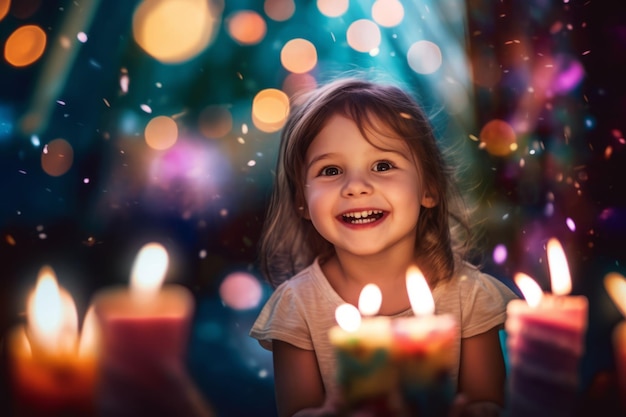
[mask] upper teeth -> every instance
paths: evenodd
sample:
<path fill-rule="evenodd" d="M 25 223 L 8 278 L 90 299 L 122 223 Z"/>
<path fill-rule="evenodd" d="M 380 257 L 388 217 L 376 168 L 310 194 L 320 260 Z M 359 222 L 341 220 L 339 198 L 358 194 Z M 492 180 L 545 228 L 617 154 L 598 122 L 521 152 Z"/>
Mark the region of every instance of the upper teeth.
<path fill-rule="evenodd" d="M 352 217 L 357 219 L 369 216 L 373 214 L 380 214 L 383 212 L 380 210 L 362 210 L 364 211 L 357 212 L 345 213 L 344 216 L 347 217 Z"/>

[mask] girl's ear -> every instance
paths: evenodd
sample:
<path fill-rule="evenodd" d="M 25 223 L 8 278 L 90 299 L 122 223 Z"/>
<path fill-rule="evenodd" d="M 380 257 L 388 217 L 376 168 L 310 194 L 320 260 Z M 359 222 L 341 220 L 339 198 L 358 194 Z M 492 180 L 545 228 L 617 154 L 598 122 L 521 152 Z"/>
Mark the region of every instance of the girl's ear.
<path fill-rule="evenodd" d="M 422 197 L 421 205 L 424 207 L 429 208 L 435 207 L 438 203 L 438 198 L 429 192 L 427 190 Z"/>

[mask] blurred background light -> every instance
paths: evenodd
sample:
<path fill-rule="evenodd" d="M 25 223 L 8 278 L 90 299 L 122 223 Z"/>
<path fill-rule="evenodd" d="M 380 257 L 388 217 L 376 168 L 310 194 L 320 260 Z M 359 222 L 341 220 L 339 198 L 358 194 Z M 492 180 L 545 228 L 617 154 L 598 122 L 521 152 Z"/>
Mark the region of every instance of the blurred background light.
<path fill-rule="evenodd" d="M 423 40 L 415 42 L 411 45 L 407 53 L 407 60 L 410 67 L 416 72 L 420 74 L 431 74 L 440 69 L 443 59 L 441 50 L 436 44 L 430 41 Z"/>
<path fill-rule="evenodd" d="M 241 10 L 243 11 L 238 11 L 227 17 L 226 21 L 228 32 L 232 38 L 235 41 L 242 45 L 252 45 L 257 44 L 262 41 L 266 34 L 267 30 L 267 24 L 261 15 L 255 11 L 251 10 Z"/>
<path fill-rule="evenodd" d="M 281 50 L 280 60 L 284 68 L 293 73 L 299 74 L 311 71 L 317 63 L 317 52 L 315 46 L 309 41 L 305 39 L 297 38 L 288 41 Z"/>
<path fill-rule="evenodd" d="M 225 305 L 236 310 L 245 310 L 258 307 L 262 297 L 262 289 L 259 280 L 251 274 L 244 272 L 235 272 L 228 275 L 220 285 L 219 292 L 221 298 Z"/>
<path fill-rule="evenodd" d="M 51 176 L 56 177 L 64 175 L 72 166 L 74 161 L 74 152 L 70 143 L 63 139 L 54 139 L 44 146 L 41 156 L 41 166 L 44 172 Z"/>
<path fill-rule="evenodd" d="M 381 42 L 381 34 L 380 29 L 376 23 L 368 19 L 359 19 L 350 24 L 347 30 L 346 36 L 348 44 L 356 51 L 369 53 L 369 52 L 378 48 Z"/>
<path fill-rule="evenodd" d="M 252 108 L 252 115 L 254 124 L 260 131 L 271 133 L 279 130 L 284 124 L 289 113 L 290 108 L 289 97 L 283 91 L 276 89 L 265 89 L 256 94 L 253 101 Z"/>
<path fill-rule="evenodd" d="M 38 25 L 24 25 L 17 29 L 10 35 L 6 41 L 4 49 L 4 57 L 7 62 L 17 67 L 29 66 L 40 58 L 45 50 L 47 39 L 46 33 Z"/>
<path fill-rule="evenodd" d="M 327 17 L 332 18 L 342 16 L 348 10 L 349 6 L 349 0 L 317 0 L 317 6 L 320 12 Z"/>
<path fill-rule="evenodd" d="M 201 133 L 207 138 L 220 138 L 225 136 L 232 130 L 233 122 L 232 113 L 224 106 L 210 105 L 201 110 L 198 119 L 198 127 Z"/>
<path fill-rule="evenodd" d="M 291 18 L 295 14 L 296 6 L 294 0 L 264 0 L 264 10 L 266 15 L 272 20 L 280 22 L 285 21 Z"/>
<path fill-rule="evenodd" d="M 178 127 L 176 123 L 172 118 L 165 116 L 157 116 L 149 121 L 144 132 L 146 144 L 150 147 L 157 150 L 163 150 L 172 147 L 176 142 L 178 138 Z"/>
<path fill-rule="evenodd" d="M 381 26 L 386 27 L 393 27 L 399 25 L 404 18 L 404 8 L 401 2 L 397 0 L 376 0 L 372 6 L 372 17 L 375 22 Z"/>
<path fill-rule="evenodd" d="M 286 76 L 284 80 L 282 85 L 282 89 L 291 99 L 296 100 L 300 96 L 316 88 L 317 84 L 317 81 L 313 75 L 305 73 L 301 74 L 291 73 Z"/>
<path fill-rule="evenodd" d="M 491 155 L 503 157 L 508 155 L 512 152 L 517 149 L 517 136 L 510 124 L 503 120 L 497 119 L 493 119 L 486 123 L 481 130 L 480 135 L 481 144 Z"/>
<path fill-rule="evenodd" d="M 216 26 L 219 22 L 220 16 L 214 15 L 206 0 L 144 0 L 137 8 L 133 17 L 133 35 L 136 42 L 150 55 L 163 63 L 180 63 L 195 57 L 207 47 L 212 40 Z"/>
<path fill-rule="evenodd" d="M 6 16 L 9 11 L 11 4 L 11 0 L 0 0 L 0 20 L 1 20 Z"/>

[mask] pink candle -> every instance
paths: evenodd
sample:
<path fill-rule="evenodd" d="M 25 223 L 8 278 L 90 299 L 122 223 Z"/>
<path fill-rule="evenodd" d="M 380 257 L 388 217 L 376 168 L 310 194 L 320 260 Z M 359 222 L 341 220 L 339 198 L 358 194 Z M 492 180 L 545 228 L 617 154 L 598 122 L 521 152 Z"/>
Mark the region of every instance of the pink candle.
<path fill-rule="evenodd" d="M 626 320 L 622 320 L 615 328 L 613 332 L 613 343 L 616 373 L 619 390 L 623 408 L 626 410 Z M 614 272 L 609 274 L 605 277 L 604 282 L 606 290 L 616 306 L 625 318 L 626 316 L 626 278 L 620 274 Z"/>
<path fill-rule="evenodd" d="M 188 340 L 193 309 L 193 299 L 191 293 L 182 286 L 174 284 L 162 285 L 168 265 L 168 254 L 160 244 L 151 243 L 143 247 L 138 255 L 133 268 L 130 288 L 110 288 L 100 292 L 94 298 L 94 307 L 99 320 L 102 334 L 101 374 L 100 389 L 106 399 L 116 389 L 114 380 L 109 380 L 108 376 L 111 369 L 121 369 L 128 375 L 143 383 L 157 385 L 162 374 L 163 364 L 183 364 Z"/>
<path fill-rule="evenodd" d="M 16 416 L 48 416 L 57 417 L 73 415 L 88 416 L 95 415 L 94 399 L 96 348 L 94 334 L 95 321 L 92 311 L 87 314 L 81 337 L 78 332 L 78 320 L 75 304 L 68 292 L 58 286 L 55 275 L 51 268 L 45 267 L 40 271 L 36 288 L 28 300 L 26 326 L 20 325 L 13 329 L 7 340 L 7 348 L 10 361 L 12 396 Z"/>
<path fill-rule="evenodd" d="M 507 307 L 507 318 L 505 326 L 507 333 L 507 348 L 509 356 L 510 368 L 507 405 L 510 417 L 535 415 L 542 416 L 571 416 L 579 388 L 579 362 L 584 350 L 584 340 L 587 324 L 588 300 L 583 296 L 566 296 L 571 290 L 571 282 L 568 266 L 560 244 L 554 238 L 548 242 L 548 256 L 553 294 L 543 294 L 540 288 L 533 279 L 523 274 L 517 274 L 515 280 L 527 300 L 512 300 Z"/>

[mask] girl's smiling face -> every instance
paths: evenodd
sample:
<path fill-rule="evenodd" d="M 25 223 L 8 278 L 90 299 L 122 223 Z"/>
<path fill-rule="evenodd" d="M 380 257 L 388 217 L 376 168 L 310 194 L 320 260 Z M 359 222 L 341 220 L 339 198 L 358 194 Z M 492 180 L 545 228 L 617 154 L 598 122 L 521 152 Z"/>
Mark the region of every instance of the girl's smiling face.
<path fill-rule="evenodd" d="M 371 133 L 367 140 L 353 121 L 337 113 L 331 117 L 309 146 L 306 155 L 305 189 L 304 193 L 306 202 L 305 215 L 324 238 L 333 244 L 338 253 L 343 251 L 357 255 L 376 255 L 400 246 L 405 250 L 415 248 L 416 226 L 421 206 L 432 207 L 437 203 L 427 194 L 409 148 L 403 140 Z"/>

